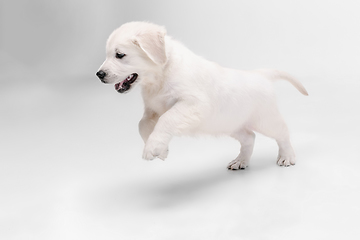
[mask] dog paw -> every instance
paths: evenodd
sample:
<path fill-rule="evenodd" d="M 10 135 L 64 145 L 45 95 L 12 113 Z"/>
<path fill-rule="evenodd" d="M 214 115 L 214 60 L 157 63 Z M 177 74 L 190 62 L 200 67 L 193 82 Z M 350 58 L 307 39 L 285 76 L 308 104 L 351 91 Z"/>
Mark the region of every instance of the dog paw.
<path fill-rule="evenodd" d="M 166 151 L 162 152 L 158 157 L 159 159 L 164 160 L 167 158 L 169 151 L 167 148 Z"/>
<path fill-rule="evenodd" d="M 142 158 L 145 160 L 151 160 L 155 159 L 156 156 L 155 156 L 149 151 L 144 150 L 143 153 Z"/>
<path fill-rule="evenodd" d="M 234 160 L 229 163 L 227 167 L 228 169 L 233 170 L 246 169 L 247 166 L 248 168 L 248 161 L 243 159 L 236 159 Z"/>
<path fill-rule="evenodd" d="M 151 143 L 146 143 L 143 153 L 143 159 L 148 160 L 152 160 L 156 158 L 157 157 L 163 160 L 165 160 L 167 157 L 168 153 L 168 149 L 166 145 L 159 143 L 153 143 L 149 142 Z"/>
<path fill-rule="evenodd" d="M 281 166 L 288 167 L 292 165 L 295 165 L 296 161 L 295 156 L 279 156 L 277 162 L 278 165 Z"/>

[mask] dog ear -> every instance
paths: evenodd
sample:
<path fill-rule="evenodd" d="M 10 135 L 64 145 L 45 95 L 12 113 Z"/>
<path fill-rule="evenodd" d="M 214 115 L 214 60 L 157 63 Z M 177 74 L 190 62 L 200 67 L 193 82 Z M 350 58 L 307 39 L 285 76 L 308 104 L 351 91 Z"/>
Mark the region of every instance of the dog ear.
<path fill-rule="evenodd" d="M 151 31 L 139 34 L 132 41 L 132 42 L 143 50 L 153 62 L 160 65 L 164 65 L 167 61 L 167 58 L 165 48 L 165 40 L 166 30 L 164 29 L 160 29 L 162 30 Z"/>

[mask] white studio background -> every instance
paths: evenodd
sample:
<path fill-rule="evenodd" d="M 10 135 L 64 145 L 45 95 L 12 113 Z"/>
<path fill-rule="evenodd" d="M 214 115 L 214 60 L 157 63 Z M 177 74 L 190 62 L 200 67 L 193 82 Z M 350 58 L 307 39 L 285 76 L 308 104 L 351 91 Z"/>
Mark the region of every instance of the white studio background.
<path fill-rule="evenodd" d="M 360 2 L 350 0 L 340 1 L 328 0 L 189 1 L 118 1 L 112 0 L 90 1 L 0 0 L 0 239 L 275 239 L 358 239 L 360 235 L 358 225 L 360 214 L 359 202 L 360 178 L 356 170 L 360 167 L 359 91 L 360 87 Z M 142 102 L 139 89 L 125 95 L 117 94 L 112 86 L 104 85 L 94 75 L 105 58 L 105 42 L 111 31 L 127 21 L 152 21 L 166 27 L 169 35 L 181 41 L 196 53 L 223 66 L 242 69 L 273 68 L 284 70 L 299 78 L 310 93 L 309 97 L 302 96 L 288 83 L 276 83 L 280 107 L 291 129 L 294 146 L 298 155 L 298 165 L 290 168 L 280 168 L 275 165 L 277 150 L 274 141 L 258 135 L 251 164 L 247 171 L 226 171 L 226 164 L 238 154 L 239 146 L 236 141 L 226 138 L 176 138 L 171 142 L 169 158 L 165 161 L 145 162 L 141 158 L 143 144 L 137 131 L 137 124 L 142 114 Z"/>
<path fill-rule="evenodd" d="M 47 72 L 56 72 L 56 74 L 81 74 L 88 73 L 90 67 L 96 68 L 101 61 L 97 59 L 104 57 L 104 43 L 111 31 L 125 22 L 137 20 L 151 21 L 167 27 L 169 34 L 180 40 L 200 55 L 228 66 L 245 68 L 272 67 L 282 67 L 298 75 L 313 76 L 322 75 L 342 77 L 358 76 L 360 72 L 358 67 L 360 53 L 358 28 L 359 18 L 359 1 L 316 0 L 312 1 L 279 0 L 275 1 L 164 1 L 79 1 L 53 1 L 31 0 L 10 1 L 2 0 L 1 5 L 1 58 L 8 70 L 7 74 L 13 74 L 13 68 L 31 72 L 35 69 L 43 74 Z"/>

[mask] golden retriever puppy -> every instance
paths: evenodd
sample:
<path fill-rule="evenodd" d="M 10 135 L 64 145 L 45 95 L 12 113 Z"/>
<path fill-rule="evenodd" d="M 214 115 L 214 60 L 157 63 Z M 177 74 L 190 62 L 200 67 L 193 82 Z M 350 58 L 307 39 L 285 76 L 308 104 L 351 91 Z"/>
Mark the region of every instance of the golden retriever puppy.
<path fill-rule="evenodd" d="M 165 28 L 151 23 L 143 22 L 131 22 L 123 25 L 111 34 L 106 45 L 106 59 L 96 74 L 103 83 L 114 84 L 115 90 L 121 93 L 126 93 L 137 85 L 141 87 L 145 108 L 144 114 L 139 124 L 139 131 L 145 143 L 143 154 L 144 159 L 151 160 L 157 157 L 164 160 L 168 154 L 168 145 L 173 136 L 206 134 L 215 135 L 228 135 L 239 141 L 241 145 L 240 154 L 228 164 L 228 168 L 233 170 L 244 169 L 248 166 L 253 150 L 255 136 L 254 132 L 258 132 L 276 140 L 279 147 L 277 165 L 286 166 L 294 165 L 296 161 L 294 151 L 289 139 L 289 131 L 278 109 L 272 84 L 276 80 L 287 80 L 303 94 L 308 95 L 302 84 L 285 72 L 274 70 L 264 70 L 244 71 L 225 68 L 215 63 L 198 56 L 183 45 L 166 34 Z"/>

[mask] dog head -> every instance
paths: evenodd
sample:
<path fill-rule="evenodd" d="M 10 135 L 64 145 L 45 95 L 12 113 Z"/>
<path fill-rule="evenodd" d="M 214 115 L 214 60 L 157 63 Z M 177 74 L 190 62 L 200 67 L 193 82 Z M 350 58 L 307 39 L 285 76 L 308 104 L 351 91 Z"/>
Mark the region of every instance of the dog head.
<path fill-rule="evenodd" d="M 106 46 L 106 59 L 96 74 L 103 83 L 111 84 L 115 84 L 115 88 L 118 92 L 123 93 L 132 89 L 135 84 L 146 80 L 147 76 L 154 74 L 154 71 L 158 71 L 163 68 L 167 61 L 165 46 L 165 38 L 166 32 L 165 28 L 150 23 L 142 22 L 131 22 L 123 25 L 112 33 L 108 39 Z"/>

